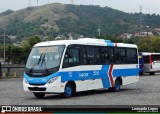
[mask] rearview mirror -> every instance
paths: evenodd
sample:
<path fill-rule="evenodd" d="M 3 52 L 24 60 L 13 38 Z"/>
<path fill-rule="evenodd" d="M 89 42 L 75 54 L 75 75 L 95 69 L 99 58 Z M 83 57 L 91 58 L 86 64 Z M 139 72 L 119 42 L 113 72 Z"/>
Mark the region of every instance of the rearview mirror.
<path fill-rule="evenodd" d="M 65 54 L 65 58 L 72 58 L 71 54 L 67 54 L 69 53 Z"/>

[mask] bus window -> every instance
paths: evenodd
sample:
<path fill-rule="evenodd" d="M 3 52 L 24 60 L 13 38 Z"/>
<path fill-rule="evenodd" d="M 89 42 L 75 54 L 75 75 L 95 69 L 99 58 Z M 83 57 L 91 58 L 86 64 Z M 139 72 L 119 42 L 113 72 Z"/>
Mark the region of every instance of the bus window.
<path fill-rule="evenodd" d="M 102 63 L 103 64 L 113 64 L 114 62 L 113 52 L 113 48 L 109 47 L 102 47 L 101 49 Z"/>
<path fill-rule="evenodd" d="M 152 55 L 152 61 L 160 61 L 160 55 Z"/>
<path fill-rule="evenodd" d="M 86 50 L 85 46 L 80 46 L 80 57 L 81 65 L 86 65 L 87 63 Z"/>
<path fill-rule="evenodd" d="M 143 56 L 144 62 L 145 63 L 149 63 L 149 56 Z"/>
<path fill-rule="evenodd" d="M 75 66 L 80 65 L 80 54 L 79 47 L 77 46 L 71 46 L 73 47 L 68 47 L 68 48 L 65 55 L 63 63 L 63 68 Z"/>
<path fill-rule="evenodd" d="M 90 65 L 96 65 L 100 64 L 100 54 L 99 47 L 94 47 L 90 46 L 88 47 L 87 48 L 87 64 Z"/>
<path fill-rule="evenodd" d="M 136 64 L 138 63 L 138 59 L 137 50 L 135 49 L 127 49 L 127 63 Z"/>
<path fill-rule="evenodd" d="M 125 64 L 126 62 L 126 53 L 125 49 L 121 48 L 115 48 L 114 54 L 115 56 L 114 55 L 115 61 L 115 63 L 118 64 Z"/>

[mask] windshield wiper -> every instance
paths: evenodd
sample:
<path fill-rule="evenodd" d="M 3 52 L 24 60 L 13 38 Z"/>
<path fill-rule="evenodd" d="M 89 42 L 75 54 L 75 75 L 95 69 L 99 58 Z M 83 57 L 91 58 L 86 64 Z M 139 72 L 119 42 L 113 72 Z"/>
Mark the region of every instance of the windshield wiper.
<path fill-rule="evenodd" d="M 45 58 L 46 52 L 42 59 L 41 66 L 42 66 L 43 62 L 46 69 L 45 71 L 48 73 L 48 69 L 46 63 Z"/>
<path fill-rule="evenodd" d="M 43 52 L 40 56 L 40 57 L 37 61 L 32 67 L 29 71 L 30 72 L 32 72 L 34 67 L 37 65 L 39 65 L 40 62 L 43 54 Z"/>

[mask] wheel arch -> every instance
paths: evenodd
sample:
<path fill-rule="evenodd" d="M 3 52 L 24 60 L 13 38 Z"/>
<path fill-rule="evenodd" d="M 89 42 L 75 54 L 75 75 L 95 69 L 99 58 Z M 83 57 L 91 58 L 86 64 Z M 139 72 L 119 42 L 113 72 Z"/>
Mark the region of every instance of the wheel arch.
<path fill-rule="evenodd" d="M 74 94 L 76 91 L 76 83 L 73 81 L 68 81 L 66 84 L 66 85 L 69 84 L 73 87 Z"/>
<path fill-rule="evenodd" d="M 117 77 L 115 81 L 118 80 L 120 81 L 120 85 L 123 85 L 123 82 L 122 77 Z"/>

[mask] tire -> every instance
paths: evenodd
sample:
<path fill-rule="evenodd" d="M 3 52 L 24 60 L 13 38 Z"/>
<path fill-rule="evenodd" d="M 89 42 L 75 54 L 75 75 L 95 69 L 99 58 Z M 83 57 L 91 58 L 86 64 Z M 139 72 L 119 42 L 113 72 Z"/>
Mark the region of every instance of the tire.
<path fill-rule="evenodd" d="M 34 96 L 37 98 L 43 98 L 45 95 L 45 93 L 34 93 Z"/>
<path fill-rule="evenodd" d="M 62 95 L 63 97 L 68 98 L 72 97 L 74 92 L 73 86 L 70 84 L 66 84 L 64 92 Z"/>
<path fill-rule="evenodd" d="M 148 74 L 152 75 L 155 75 L 155 72 L 151 72 Z"/>
<path fill-rule="evenodd" d="M 113 92 L 117 92 L 120 91 L 120 87 L 121 85 L 120 81 L 116 79 L 114 87 L 109 88 L 108 90 Z"/>
<path fill-rule="evenodd" d="M 143 72 L 139 72 L 139 75 L 143 75 Z"/>

